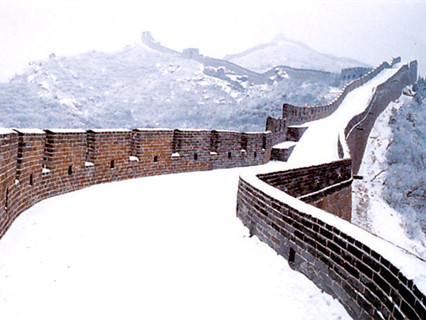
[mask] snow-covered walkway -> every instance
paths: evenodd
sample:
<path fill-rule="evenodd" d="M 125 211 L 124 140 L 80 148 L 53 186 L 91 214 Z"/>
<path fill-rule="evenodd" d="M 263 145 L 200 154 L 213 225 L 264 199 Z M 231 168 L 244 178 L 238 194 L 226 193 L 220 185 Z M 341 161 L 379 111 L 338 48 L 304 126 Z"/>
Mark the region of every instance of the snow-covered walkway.
<path fill-rule="evenodd" d="M 347 95 L 337 110 L 329 116 L 323 119 L 307 123 L 302 125 L 308 127 L 293 151 L 288 162 L 291 164 L 296 164 L 301 167 L 305 166 L 331 162 L 339 159 L 337 148 L 339 134 L 344 131 L 345 127 L 353 117 L 363 112 L 368 105 L 374 93 L 377 86 L 384 82 L 396 73 L 402 65 L 397 63 L 393 68 L 385 69 L 372 79 L 360 87 L 355 89 L 349 93 Z"/>
<path fill-rule="evenodd" d="M 303 275 L 290 269 L 286 261 L 265 244 L 259 242 L 256 237 L 249 238 L 247 231 L 236 217 L 235 209 L 238 175 L 256 168 L 231 169 L 144 178 L 95 186 L 40 202 L 19 217 L 0 242 L 0 319 L 199 319 L 350 319 L 343 307 L 329 295 L 323 293 Z"/>

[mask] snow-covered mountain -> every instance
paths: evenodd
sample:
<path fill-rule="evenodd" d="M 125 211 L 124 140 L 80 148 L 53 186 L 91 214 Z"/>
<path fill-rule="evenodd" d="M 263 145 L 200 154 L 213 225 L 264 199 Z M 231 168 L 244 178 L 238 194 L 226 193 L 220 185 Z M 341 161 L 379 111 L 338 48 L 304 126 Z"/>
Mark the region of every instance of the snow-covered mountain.
<path fill-rule="evenodd" d="M 16 76 L 8 83 L 0 83 L 0 126 L 7 127 L 106 128 L 164 127 L 233 129 L 240 130 L 263 130 L 266 116 L 280 116 L 282 103 L 307 104 L 325 103 L 334 97 L 336 90 L 331 86 L 336 85 L 335 77 L 319 78 L 312 74 L 306 77 L 289 75 L 284 68 L 275 68 L 263 74 L 253 72 L 223 60 L 200 56 L 189 56 L 163 47 L 152 39 L 147 40 L 114 53 L 91 52 L 69 57 L 60 57 L 53 54 L 46 60 L 31 63 L 25 73 Z"/>
<path fill-rule="evenodd" d="M 317 51 L 300 42 L 293 41 L 288 39 L 282 35 L 278 35 L 273 41 L 261 44 L 240 53 L 225 56 L 225 59 L 257 72 L 264 72 L 276 66 L 283 65 L 295 68 L 310 69 L 339 73 L 342 68 L 355 67 L 361 66 L 368 67 L 368 65 L 353 59 L 337 57 L 328 54 L 324 54 Z"/>

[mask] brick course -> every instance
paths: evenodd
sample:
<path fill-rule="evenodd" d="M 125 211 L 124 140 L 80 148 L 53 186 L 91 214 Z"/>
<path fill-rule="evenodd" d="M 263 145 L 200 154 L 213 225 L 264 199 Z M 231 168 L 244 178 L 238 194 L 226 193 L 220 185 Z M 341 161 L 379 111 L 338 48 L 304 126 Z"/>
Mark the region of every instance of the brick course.
<path fill-rule="evenodd" d="M 351 159 L 344 159 L 346 160 L 337 161 L 330 164 L 325 164 L 304 168 L 298 168 L 289 170 L 258 175 L 259 179 L 274 187 L 279 189 L 294 197 L 295 197 L 326 211 L 343 218 L 349 222 L 351 219 L 351 186 L 352 180 Z"/>
<path fill-rule="evenodd" d="M 404 318 L 413 319 L 426 319 L 425 297 L 411 280 L 407 279 L 397 267 L 367 246 L 341 231 L 337 228 L 294 208 L 290 205 L 278 200 L 262 191 L 240 178 L 237 200 L 237 215 L 249 229 L 251 234 L 255 235 L 262 241 L 266 243 L 287 260 L 292 268 L 303 273 L 321 289 L 338 299 L 354 319 L 384 319 L 400 319 Z"/>

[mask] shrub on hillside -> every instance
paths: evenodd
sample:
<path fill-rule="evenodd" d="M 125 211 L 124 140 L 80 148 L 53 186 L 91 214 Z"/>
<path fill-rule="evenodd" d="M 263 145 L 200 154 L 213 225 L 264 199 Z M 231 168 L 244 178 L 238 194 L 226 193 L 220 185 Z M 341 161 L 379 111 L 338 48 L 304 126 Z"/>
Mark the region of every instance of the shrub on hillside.
<path fill-rule="evenodd" d="M 386 183 L 385 200 L 393 207 L 404 214 L 408 233 L 414 237 L 420 226 L 421 230 L 426 234 L 426 192 L 425 188 L 426 182 L 426 172 L 425 168 L 426 146 L 425 124 L 426 116 L 426 96 L 421 94 L 426 93 L 423 81 L 422 90 L 419 90 L 419 82 L 413 87 L 417 89 L 418 98 L 403 105 L 397 110 L 393 109 L 393 115 L 390 121 L 393 135 L 388 151 L 387 157 L 389 166 Z"/>

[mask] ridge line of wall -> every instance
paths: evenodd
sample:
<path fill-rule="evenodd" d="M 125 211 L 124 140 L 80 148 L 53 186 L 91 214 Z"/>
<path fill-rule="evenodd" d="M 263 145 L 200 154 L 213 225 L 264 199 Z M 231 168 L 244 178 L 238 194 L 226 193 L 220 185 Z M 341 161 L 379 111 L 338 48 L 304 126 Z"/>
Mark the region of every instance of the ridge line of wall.
<path fill-rule="evenodd" d="M 348 93 L 361 86 L 373 78 L 384 69 L 389 68 L 400 62 L 400 57 L 392 59 L 391 64 L 387 62 L 383 62 L 378 66 L 370 71 L 360 78 L 354 80 L 346 84 L 338 96 L 331 102 L 325 105 L 317 106 L 296 106 L 286 103 L 283 106 L 283 119 L 287 119 L 288 125 L 298 125 L 307 122 L 322 119 L 332 114 L 339 106 Z"/>

